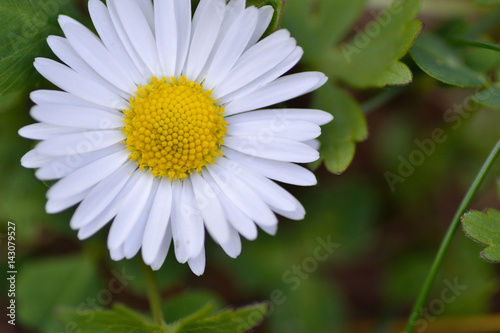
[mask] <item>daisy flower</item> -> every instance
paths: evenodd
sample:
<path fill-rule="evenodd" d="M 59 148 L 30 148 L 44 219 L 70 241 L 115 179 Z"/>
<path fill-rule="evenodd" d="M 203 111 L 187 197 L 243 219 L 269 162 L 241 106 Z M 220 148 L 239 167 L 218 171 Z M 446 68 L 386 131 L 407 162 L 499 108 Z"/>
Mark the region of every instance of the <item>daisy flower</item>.
<path fill-rule="evenodd" d="M 41 141 L 20 161 L 25 168 L 37 168 L 35 176 L 42 181 L 59 180 L 47 191 L 47 213 L 57 213 L 79 203 L 69 223 L 83 241 L 111 222 L 107 242 L 112 260 L 134 257 L 141 250 L 144 262 L 155 270 L 161 268 L 171 244 L 179 263 L 188 263 L 194 274 L 201 275 L 205 268 L 205 229 L 230 257 L 237 257 L 241 250 L 240 235 L 251 241 L 257 237 L 257 226 L 269 234 L 275 234 L 278 222 L 275 213 L 296 220 L 304 218 L 305 210 L 294 197 L 273 181 L 303 186 L 316 184 L 315 176 L 308 170 L 294 163 L 309 163 L 320 158 L 317 151 L 321 125 L 333 119 L 330 114 L 319 110 L 301 109 L 271 109 L 267 107 L 310 92 L 322 86 L 328 80 L 322 73 L 308 72 L 282 76 L 299 61 L 303 52 L 287 30 L 279 30 L 261 39 L 274 14 L 271 7 L 246 7 L 246 0 L 201 0 L 192 18 L 190 0 L 107 0 L 106 5 L 98 0 L 89 0 L 89 13 L 98 36 L 70 17 L 60 15 L 59 22 L 65 37 L 49 36 L 47 41 L 54 54 L 65 64 L 39 57 L 33 63 L 37 71 L 61 90 L 40 90 L 32 92 L 31 99 L 36 104 L 29 113 L 37 122 L 18 131 L 22 137 Z"/>

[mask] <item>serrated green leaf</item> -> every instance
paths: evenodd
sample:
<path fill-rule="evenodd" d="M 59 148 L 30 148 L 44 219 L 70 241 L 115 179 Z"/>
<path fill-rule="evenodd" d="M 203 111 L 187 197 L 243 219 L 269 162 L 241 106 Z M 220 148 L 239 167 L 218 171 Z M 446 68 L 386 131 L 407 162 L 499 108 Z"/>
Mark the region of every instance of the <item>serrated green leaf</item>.
<path fill-rule="evenodd" d="M 36 56 L 49 56 L 50 52 L 45 41 L 49 34 L 58 33 L 57 16 L 62 13 L 73 12 L 73 3 L 68 1 L 19 0 L 1 0 L 0 5 L 0 40 L 0 82 L 0 96 L 11 91 L 27 88 L 32 84 L 35 73 L 32 63 Z"/>
<path fill-rule="evenodd" d="M 472 100 L 473 100 L 478 103 L 489 108 L 498 109 L 500 109 L 500 84 L 494 84 L 488 88 L 472 96 Z"/>
<path fill-rule="evenodd" d="M 70 328 L 72 332 L 91 333 L 99 332 L 100 333 L 168 333 L 173 331 L 166 327 L 160 327 L 150 323 L 140 314 L 122 305 L 114 305 L 112 310 L 85 310 L 64 308 L 58 310 L 58 317 L 66 328 Z"/>
<path fill-rule="evenodd" d="M 247 6 L 254 6 L 261 7 L 269 5 L 273 7 L 274 11 L 273 17 L 266 31 L 263 36 L 266 36 L 278 29 L 281 23 L 282 16 L 283 12 L 284 0 L 247 0 Z"/>
<path fill-rule="evenodd" d="M 481 256 L 488 261 L 496 262 L 500 262 L 500 212 L 493 209 L 488 209 L 486 213 L 479 212 L 475 211 L 467 213 L 462 217 L 462 226 L 465 233 L 471 238 L 488 246 L 481 252 Z"/>
<path fill-rule="evenodd" d="M 350 42 L 342 44 L 332 52 L 322 55 L 321 62 L 329 75 L 336 77 L 357 88 L 380 87 L 388 85 L 399 85 L 411 82 L 411 75 L 408 70 L 399 60 L 407 53 L 421 30 L 422 23 L 415 19 L 421 5 L 421 0 L 408 0 L 400 3 L 396 1 L 382 14 L 376 19 L 368 23 L 365 28 L 354 36 Z"/>
<path fill-rule="evenodd" d="M 234 310 L 226 310 L 214 316 L 194 321 L 190 321 L 185 323 L 181 323 L 180 327 L 174 332 L 179 333 L 240 333 L 245 332 L 260 323 L 265 316 L 268 310 L 267 304 L 258 304 Z"/>
<path fill-rule="evenodd" d="M 90 259 L 80 256 L 39 260 L 35 262 L 24 264 L 18 276 L 18 302 L 23 305 L 19 307 L 19 319 L 25 326 L 38 329 L 44 332 L 60 331 L 62 328 L 57 321 L 53 313 L 55 308 L 61 306 L 78 306 L 85 303 L 86 298 L 90 295 L 96 296 L 98 289 L 98 278 L 95 266 Z"/>
<path fill-rule="evenodd" d="M 330 172 L 341 173 L 348 167 L 351 162 L 355 152 L 355 143 L 366 139 L 368 133 L 366 119 L 358 103 L 350 96 L 340 89 L 331 85 L 326 85 L 316 92 L 313 102 L 313 107 L 330 111 L 334 117 L 333 121 L 322 127 L 322 138 L 320 150 L 320 162 L 324 161 L 327 168 Z"/>
<path fill-rule="evenodd" d="M 426 33 L 419 36 L 410 51 L 411 56 L 419 67 L 430 76 L 447 84 L 464 87 L 475 87 L 484 85 L 486 81 L 484 74 L 475 71 L 466 66 L 463 60 L 454 49 L 438 36 Z"/>

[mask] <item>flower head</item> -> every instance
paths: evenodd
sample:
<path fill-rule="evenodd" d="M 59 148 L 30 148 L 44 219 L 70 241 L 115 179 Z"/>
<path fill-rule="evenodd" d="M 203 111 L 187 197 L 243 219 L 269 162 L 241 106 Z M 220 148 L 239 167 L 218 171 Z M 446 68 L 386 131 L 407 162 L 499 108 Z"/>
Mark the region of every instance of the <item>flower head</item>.
<path fill-rule="evenodd" d="M 78 22 L 64 15 L 58 20 L 66 37 L 49 36 L 48 43 L 55 55 L 65 64 L 41 58 L 35 60 L 36 70 L 63 91 L 39 90 L 30 94 L 34 104 L 30 115 L 39 122 L 20 129 L 20 135 L 40 142 L 22 158 L 22 165 L 28 168 L 37 168 L 36 177 L 42 180 L 59 180 L 47 192 L 46 212 L 57 213 L 79 203 L 70 223 L 80 239 L 89 238 L 112 220 L 108 238 L 108 247 L 114 260 L 134 257 L 141 249 L 144 262 L 154 269 L 160 269 L 172 242 L 177 261 L 189 264 L 195 274 L 202 274 L 205 267 L 204 239 L 206 230 L 230 257 L 237 257 L 241 250 L 240 235 L 252 241 L 257 235 L 257 226 L 273 235 L 277 229 L 276 213 L 292 219 L 303 219 L 305 211 L 296 199 L 272 180 L 298 185 L 313 185 L 317 182 L 312 172 L 293 163 L 308 163 L 318 159 L 316 138 L 321 134 L 319 126 L 330 121 L 332 116 L 324 111 L 304 109 L 262 109 L 315 90 L 327 81 L 322 73 L 310 72 L 282 76 L 298 62 L 303 52 L 286 30 L 279 30 L 261 40 L 274 12 L 271 7 L 245 7 L 245 0 L 202 0 L 191 19 L 191 0 L 107 0 L 107 6 L 98 0 L 89 0 L 89 9 L 98 37 Z"/>

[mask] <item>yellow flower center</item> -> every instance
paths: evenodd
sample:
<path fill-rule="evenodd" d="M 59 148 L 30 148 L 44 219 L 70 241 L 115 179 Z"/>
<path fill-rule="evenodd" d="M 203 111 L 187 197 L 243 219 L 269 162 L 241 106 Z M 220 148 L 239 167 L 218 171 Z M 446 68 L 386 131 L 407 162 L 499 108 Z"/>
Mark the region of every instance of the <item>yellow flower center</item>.
<path fill-rule="evenodd" d="M 130 98 L 130 110 L 124 111 L 126 116 L 123 131 L 126 136 L 126 145 L 131 154 L 129 158 L 137 163 L 142 170 L 150 170 L 155 177 L 169 177 L 171 181 L 175 179 L 183 179 L 194 171 L 200 172 L 202 167 L 210 163 L 214 163 L 214 159 L 222 155 L 221 148 L 226 131 L 227 124 L 223 116 L 224 109 L 211 96 L 211 91 L 205 91 L 200 84 L 188 80 L 183 76 L 179 78 L 164 78 L 160 80 L 154 77 L 149 85 L 139 86 L 136 95 Z"/>

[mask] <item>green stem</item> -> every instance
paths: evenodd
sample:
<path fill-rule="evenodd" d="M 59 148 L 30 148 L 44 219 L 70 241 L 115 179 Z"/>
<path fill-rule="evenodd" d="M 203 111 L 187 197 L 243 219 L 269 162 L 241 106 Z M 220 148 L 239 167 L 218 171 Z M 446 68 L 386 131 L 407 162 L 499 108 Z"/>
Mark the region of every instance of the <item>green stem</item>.
<path fill-rule="evenodd" d="M 147 289 L 147 294 L 154 321 L 154 322 L 160 326 L 165 326 L 162 313 L 160 295 L 158 285 L 155 277 L 153 272 L 151 268 L 147 266 L 141 261 L 141 267 L 143 275 L 144 275 Z"/>
<path fill-rule="evenodd" d="M 493 149 L 483 165 L 462 201 L 442 241 L 439 249 L 427 277 L 413 308 L 406 327 L 405 330 L 406 333 L 412 333 L 416 322 L 419 318 L 423 306 L 426 301 L 446 252 L 449 247 L 454 235 L 460 224 L 460 219 L 467 209 L 485 177 L 500 152 L 500 139 Z"/>

